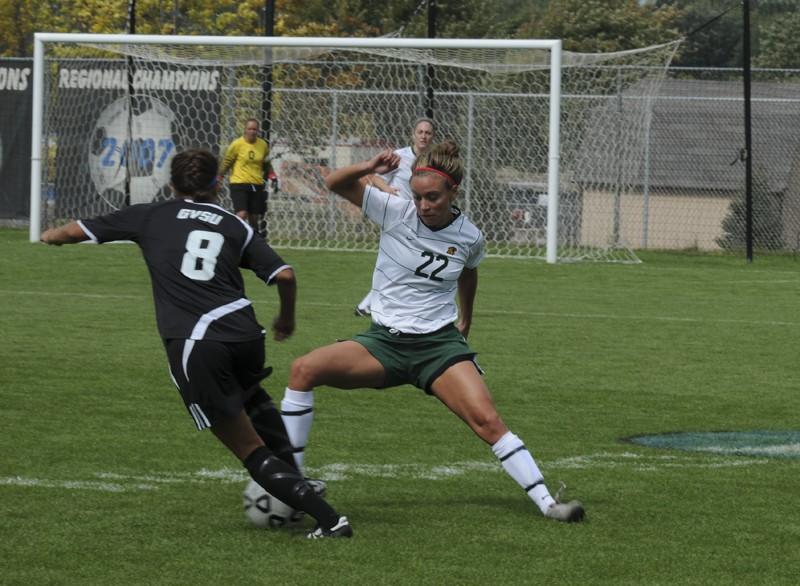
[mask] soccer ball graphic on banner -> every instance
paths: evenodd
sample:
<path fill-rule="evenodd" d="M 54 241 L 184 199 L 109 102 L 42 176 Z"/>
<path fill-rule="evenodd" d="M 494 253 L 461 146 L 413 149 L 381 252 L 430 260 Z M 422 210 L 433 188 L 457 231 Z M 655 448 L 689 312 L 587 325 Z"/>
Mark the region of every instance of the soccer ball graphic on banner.
<path fill-rule="evenodd" d="M 130 172 L 130 204 L 151 202 L 169 184 L 170 160 L 175 153 L 177 133 L 175 115 L 164 103 L 150 96 L 134 95 L 118 99 L 104 109 L 95 124 L 89 146 L 89 165 L 91 177 L 97 192 L 107 201 L 118 207 L 123 204 L 126 175 Z"/>
<path fill-rule="evenodd" d="M 304 512 L 293 509 L 267 492 L 258 484 L 251 479 L 243 491 L 243 500 L 245 516 L 255 526 L 261 528 L 276 528 L 288 526 L 298 523 L 304 518 Z"/>

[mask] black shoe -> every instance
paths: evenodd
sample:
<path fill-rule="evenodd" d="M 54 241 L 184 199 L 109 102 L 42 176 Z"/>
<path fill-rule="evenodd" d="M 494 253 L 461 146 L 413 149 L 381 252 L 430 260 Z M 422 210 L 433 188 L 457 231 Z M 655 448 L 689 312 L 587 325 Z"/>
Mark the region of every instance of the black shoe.
<path fill-rule="evenodd" d="M 356 306 L 353 313 L 357 317 L 369 317 L 371 316 L 371 312 L 358 306 Z"/>
<path fill-rule="evenodd" d="M 324 529 L 320 526 L 318 526 L 312 531 L 307 534 L 307 539 L 338 538 L 350 538 L 354 535 L 352 529 L 346 517 L 342 516 L 339 519 L 336 525 L 329 529 Z"/>

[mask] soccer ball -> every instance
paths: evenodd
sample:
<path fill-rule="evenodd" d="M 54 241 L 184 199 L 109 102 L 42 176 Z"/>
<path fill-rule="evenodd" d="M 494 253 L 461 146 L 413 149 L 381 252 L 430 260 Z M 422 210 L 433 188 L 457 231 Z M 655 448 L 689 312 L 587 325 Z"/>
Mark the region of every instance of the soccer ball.
<path fill-rule="evenodd" d="M 151 96 L 134 95 L 129 98 L 121 98 L 113 102 L 104 109 L 95 123 L 89 142 L 89 171 L 97 193 L 109 201 L 115 201 L 123 197 L 126 178 L 130 172 L 130 203 L 148 203 L 166 190 L 169 182 L 170 162 L 178 144 L 178 129 L 175 115 L 166 104 Z"/>
<path fill-rule="evenodd" d="M 296 510 L 286 504 L 267 492 L 255 481 L 250 480 L 243 492 L 243 502 L 245 515 L 252 524 L 260 528 L 278 528 L 293 525 L 300 522 L 304 516 L 304 512 Z"/>

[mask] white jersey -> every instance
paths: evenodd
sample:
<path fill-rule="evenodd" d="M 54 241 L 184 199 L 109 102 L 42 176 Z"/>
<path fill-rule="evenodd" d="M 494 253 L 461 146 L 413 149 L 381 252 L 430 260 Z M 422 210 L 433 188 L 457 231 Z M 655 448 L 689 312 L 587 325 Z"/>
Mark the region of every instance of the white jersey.
<path fill-rule="evenodd" d="M 364 216 L 381 226 L 380 248 L 373 275 L 372 286 L 371 316 L 375 323 L 407 333 L 430 333 L 456 321 L 458 315 L 456 301 L 457 283 L 463 269 L 477 267 L 485 254 L 485 242 L 482 232 L 455 207 L 456 218 L 447 226 L 437 229 L 429 229 L 419 219 L 413 201 L 394 197 L 372 186 L 366 186 L 362 206 Z"/>
<path fill-rule="evenodd" d="M 417 155 L 413 151 L 411 146 L 393 151 L 401 158 L 398 167 L 390 172 L 379 176 L 391 187 L 398 190 L 397 196 L 406 199 L 412 199 L 413 195 L 410 186 L 410 182 L 412 175 L 412 168 Z"/>

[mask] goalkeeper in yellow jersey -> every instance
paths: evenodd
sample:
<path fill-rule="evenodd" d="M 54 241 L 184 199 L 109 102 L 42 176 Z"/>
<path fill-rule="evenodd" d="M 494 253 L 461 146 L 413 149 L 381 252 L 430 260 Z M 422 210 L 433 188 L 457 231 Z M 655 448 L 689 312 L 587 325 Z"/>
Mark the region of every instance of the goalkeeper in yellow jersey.
<path fill-rule="evenodd" d="M 248 222 L 253 229 L 266 239 L 266 223 L 260 228 L 261 222 L 267 211 L 267 199 L 266 180 L 270 182 L 274 192 L 278 192 L 278 179 L 269 159 L 269 145 L 258 136 L 260 128 L 259 121 L 253 117 L 246 121 L 243 136 L 235 140 L 228 146 L 219 169 L 217 181 L 221 182 L 227 172 L 231 171 L 229 182 L 231 197 L 235 214 Z"/>

